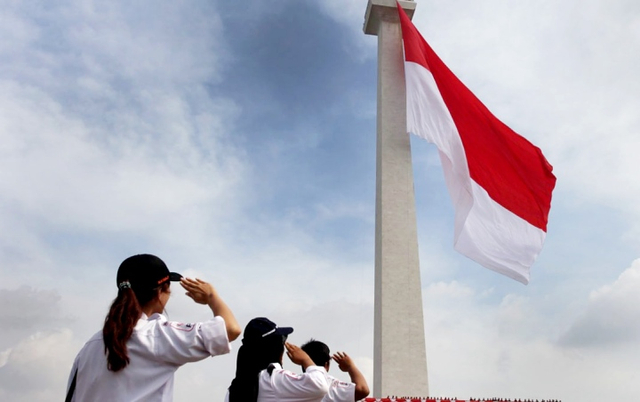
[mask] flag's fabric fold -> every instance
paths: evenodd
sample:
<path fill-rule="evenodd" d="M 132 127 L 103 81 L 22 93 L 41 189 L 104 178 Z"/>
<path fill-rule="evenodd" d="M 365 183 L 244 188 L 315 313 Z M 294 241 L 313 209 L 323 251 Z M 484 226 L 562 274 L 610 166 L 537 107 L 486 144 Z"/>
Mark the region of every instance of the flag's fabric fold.
<path fill-rule="evenodd" d="M 446 183 L 455 208 L 454 243 L 456 250 L 487 268 L 501 273 L 525 284 L 529 282 L 529 270 L 540 252 L 545 238 L 552 191 L 556 180 L 551 166 L 538 148 L 497 119 L 446 66 L 433 51 L 398 4 L 404 44 L 407 99 L 407 131 L 434 143 L 439 150 Z"/>

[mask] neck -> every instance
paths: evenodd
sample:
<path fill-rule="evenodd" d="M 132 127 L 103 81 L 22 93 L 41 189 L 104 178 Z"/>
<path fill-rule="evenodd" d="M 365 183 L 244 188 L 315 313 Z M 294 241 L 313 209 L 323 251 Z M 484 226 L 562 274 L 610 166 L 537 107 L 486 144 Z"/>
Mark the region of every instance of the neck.
<path fill-rule="evenodd" d="M 148 318 L 156 312 L 155 309 L 147 308 L 143 308 L 142 311 Z"/>
<path fill-rule="evenodd" d="M 142 312 L 148 316 L 146 317 L 148 317 L 156 313 L 160 313 L 160 314 L 164 311 L 164 307 L 158 299 L 154 299 L 142 307 Z"/>

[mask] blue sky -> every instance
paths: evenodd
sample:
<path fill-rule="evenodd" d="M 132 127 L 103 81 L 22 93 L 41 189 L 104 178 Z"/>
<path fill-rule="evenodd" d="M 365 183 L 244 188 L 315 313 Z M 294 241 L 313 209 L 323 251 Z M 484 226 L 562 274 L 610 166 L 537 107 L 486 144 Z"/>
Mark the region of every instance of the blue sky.
<path fill-rule="evenodd" d="M 98 329 L 115 294 L 115 272 L 120 262 L 133 253 L 157 253 L 173 270 L 212 281 L 243 323 L 261 314 L 296 329 L 290 340 L 299 344 L 313 336 L 351 354 L 368 377 L 372 375 L 374 201 L 375 197 L 376 38 L 362 33 L 366 0 L 206 2 L 69 2 L 0 2 L 0 299 L 2 303 L 0 337 L 0 400 L 60 400 L 74 356 L 86 340 Z M 412 140 L 429 380 L 432 395 L 596 401 L 606 397 L 632 400 L 639 393 L 640 299 L 640 178 L 638 174 L 640 87 L 636 69 L 640 62 L 640 8 L 631 0 L 546 1 L 466 0 L 447 2 L 419 0 L 413 21 L 441 58 L 500 119 L 543 149 L 559 180 L 553 198 L 546 245 L 533 268 L 528 287 L 483 268 L 452 251 L 453 214 L 435 148 L 417 139 Z M 181 368 L 176 375 L 175 400 L 222 399 L 235 369 L 234 353 Z M 175 289 L 167 310 L 172 320 L 206 320 L 209 314 Z"/>

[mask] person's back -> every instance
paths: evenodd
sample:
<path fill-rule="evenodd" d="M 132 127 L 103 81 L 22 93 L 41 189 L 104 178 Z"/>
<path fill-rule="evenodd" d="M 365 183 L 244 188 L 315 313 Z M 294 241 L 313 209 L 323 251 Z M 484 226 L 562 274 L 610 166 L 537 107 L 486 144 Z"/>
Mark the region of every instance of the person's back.
<path fill-rule="evenodd" d="M 300 375 L 284 369 L 279 363 L 272 363 L 268 368 L 262 371 L 259 376 L 259 390 L 257 402 L 314 402 L 322 399 L 327 393 L 329 389 L 329 383 L 327 378 L 325 369 L 321 367 L 312 365 L 307 368 L 304 374 Z"/>
<path fill-rule="evenodd" d="M 167 321 L 162 315 L 155 314 L 150 317 L 143 316 L 138 322 L 127 344 L 129 363 L 125 368 L 117 372 L 108 370 L 104 356 L 104 343 L 102 331 L 98 332 L 87 342 L 79 353 L 74 364 L 78 371 L 77 385 L 75 391 L 75 401 L 165 401 L 172 400 L 174 373 L 181 365 L 215 355 L 229 353 L 229 347 L 222 318 L 214 318 L 211 323 L 181 324 Z M 209 349 L 197 348 L 188 352 L 175 348 L 176 343 L 198 343 L 197 325 L 206 325 L 207 337 L 214 341 Z M 180 329 L 179 325 L 192 327 L 190 332 L 187 327 Z"/>
<path fill-rule="evenodd" d="M 129 353 L 131 362 L 124 371 L 114 372 L 107 369 L 103 359 L 97 360 L 88 356 L 98 356 L 103 353 L 104 347 L 101 331 L 87 342 L 81 351 L 77 362 L 78 376 L 74 399 L 80 401 L 162 401 L 167 400 L 167 395 L 173 395 L 173 375 L 178 366 L 170 366 L 159 364 L 145 352 L 140 353 L 135 346 L 137 342 L 134 334 L 129 343 Z"/>

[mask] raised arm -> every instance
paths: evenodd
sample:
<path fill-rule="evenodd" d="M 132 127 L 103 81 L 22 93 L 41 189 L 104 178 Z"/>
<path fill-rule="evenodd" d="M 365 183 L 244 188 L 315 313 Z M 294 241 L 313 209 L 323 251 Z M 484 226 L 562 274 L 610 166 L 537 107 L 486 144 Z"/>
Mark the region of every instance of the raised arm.
<path fill-rule="evenodd" d="M 338 365 L 341 371 L 348 373 L 352 382 L 355 384 L 355 400 L 358 401 L 368 396 L 370 392 L 365 378 L 347 354 L 343 352 L 338 352 L 331 357 Z"/>
<path fill-rule="evenodd" d="M 293 363 L 301 366 L 304 372 L 309 366 L 316 365 L 306 352 L 296 345 L 286 342 L 285 347 L 287 351 L 287 355 Z"/>
<path fill-rule="evenodd" d="M 221 316 L 224 320 L 229 341 L 233 341 L 241 334 L 242 330 L 230 308 L 226 304 L 219 295 L 216 289 L 209 283 L 199 279 L 182 278 L 180 283 L 185 290 L 187 290 L 186 295 L 193 299 L 196 303 L 208 305 L 215 316 Z"/>

